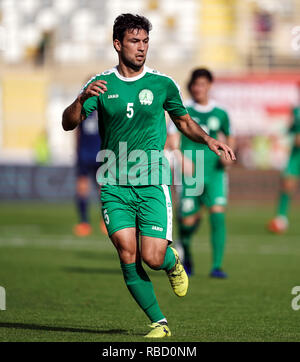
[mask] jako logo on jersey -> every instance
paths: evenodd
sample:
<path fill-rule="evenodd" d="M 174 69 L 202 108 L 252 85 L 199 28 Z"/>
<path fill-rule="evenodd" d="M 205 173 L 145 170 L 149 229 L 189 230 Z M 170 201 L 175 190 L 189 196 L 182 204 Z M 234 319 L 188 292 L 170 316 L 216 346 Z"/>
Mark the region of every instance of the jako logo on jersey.
<path fill-rule="evenodd" d="M 152 229 L 155 230 L 159 231 L 163 231 L 163 228 L 156 226 L 152 226 Z"/>
<path fill-rule="evenodd" d="M 141 104 L 144 105 L 151 105 L 154 97 L 152 92 L 150 91 L 152 90 L 144 89 L 139 94 L 139 99 Z"/>
<path fill-rule="evenodd" d="M 117 98 L 119 97 L 119 94 L 110 94 L 112 95 L 108 95 L 108 99 Z"/>

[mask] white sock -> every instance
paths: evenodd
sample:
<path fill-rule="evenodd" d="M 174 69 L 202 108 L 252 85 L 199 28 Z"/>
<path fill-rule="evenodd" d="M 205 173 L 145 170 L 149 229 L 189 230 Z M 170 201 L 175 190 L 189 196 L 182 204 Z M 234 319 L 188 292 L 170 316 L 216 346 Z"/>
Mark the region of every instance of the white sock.
<path fill-rule="evenodd" d="M 160 323 L 163 322 L 168 323 L 166 318 L 162 319 L 156 322 L 156 323 Z"/>

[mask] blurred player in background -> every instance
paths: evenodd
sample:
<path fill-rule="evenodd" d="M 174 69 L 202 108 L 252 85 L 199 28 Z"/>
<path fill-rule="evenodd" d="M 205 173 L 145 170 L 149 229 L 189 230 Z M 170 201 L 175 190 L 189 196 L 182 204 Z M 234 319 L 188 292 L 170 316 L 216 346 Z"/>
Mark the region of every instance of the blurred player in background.
<path fill-rule="evenodd" d="M 276 217 L 271 220 L 268 225 L 269 232 L 278 233 L 282 233 L 287 230 L 288 226 L 288 215 L 291 198 L 292 194 L 296 191 L 297 186 L 300 175 L 300 105 L 292 110 L 292 124 L 289 131 L 293 136 L 293 144 L 291 148 L 289 159 L 285 170 L 282 175 L 281 189 L 278 202 L 277 209 L 277 213 Z"/>
<path fill-rule="evenodd" d="M 175 249 L 171 248 L 168 243 L 172 241 L 172 204 L 169 186 L 162 182 L 165 162 L 153 161 L 151 155 L 155 150 L 162 154 L 166 139 L 165 111 L 167 111 L 179 129 L 196 142 L 204 142 L 218 155 L 224 151 L 227 158 L 235 159 L 234 152 L 226 145 L 210 137 L 192 120 L 182 102 L 179 89 L 172 79 L 143 65 L 145 64 L 149 43 L 150 22 L 145 17 L 131 14 L 122 14 L 115 19 L 113 31 L 113 44 L 120 60 L 117 66 L 94 77 L 87 83 L 78 97 L 63 113 L 63 129 L 68 130 L 74 129 L 94 111 L 98 111 L 99 122 L 103 153 L 108 161 L 104 163 L 107 175 L 99 173 L 99 180 L 102 184 L 101 189 L 102 210 L 110 238 L 118 253 L 125 283 L 132 296 L 151 321 L 151 331 L 144 337 L 151 338 L 162 338 L 171 334 L 166 317 L 160 309 L 152 283 L 142 265 L 142 260 L 153 270 L 164 270 L 176 295 L 182 297 L 188 292 L 188 278 Z M 139 167 L 140 173 L 146 175 L 136 184 L 136 173 L 131 183 L 130 168 L 119 165 L 124 158 L 128 161 L 131 151 L 147 156 Z M 153 182 L 153 172 L 158 174 L 157 182 Z M 126 142 L 126 151 L 121 152 L 120 147 Z M 110 167 L 109 158 L 115 167 Z M 141 234 L 141 248 L 138 242 Z"/>
<path fill-rule="evenodd" d="M 87 118 L 84 123 L 80 124 L 77 129 L 77 149 L 76 172 L 76 206 L 79 218 L 79 222 L 73 229 L 75 235 L 80 236 L 87 236 L 91 234 L 92 228 L 90 223 L 89 206 L 90 185 L 92 180 L 98 191 L 100 188 L 96 181 L 96 173 L 100 163 L 96 163 L 96 158 L 101 146 L 101 141 L 98 130 L 98 116 L 96 111 L 93 111 Z M 101 218 L 100 226 L 101 230 L 106 234 L 106 226 Z"/>
<path fill-rule="evenodd" d="M 174 125 L 170 124 L 168 132 L 169 134 L 167 142 L 171 149 L 179 148 L 182 154 L 187 150 L 193 150 L 193 154 L 192 161 L 183 156 L 183 160 L 185 164 L 185 171 L 194 169 L 196 150 L 204 150 L 204 192 L 199 196 L 187 196 L 186 191 L 189 187 L 189 183 L 183 182 L 179 197 L 179 209 L 178 213 L 179 231 L 179 239 L 184 251 L 184 266 L 188 275 L 193 275 L 193 262 L 191 254 L 191 241 L 201 221 L 201 215 L 202 207 L 205 206 L 209 209 L 211 230 L 212 258 L 212 268 L 210 274 L 211 277 L 220 278 L 226 278 L 227 274 L 222 269 L 226 238 L 225 211 L 225 207 L 227 203 L 227 179 L 226 168 L 233 162 L 222 157 L 220 159 L 215 153 L 211 152 L 206 145 L 195 143 L 184 135 L 177 132 Z M 192 72 L 188 87 L 191 99 L 186 102 L 186 107 L 191 117 L 212 137 L 217 139 L 221 133 L 225 136 L 226 142 L 232 149 L 234 146 L 234 139 L 231 133 L 230 122 L 229 118 L 226 112 L 216 104 L 214 100 L 210 99 L 209 94 L 210 89 L 213 82 L 213 76 L 211 72 L 204 68 L 199 68 Z"/>

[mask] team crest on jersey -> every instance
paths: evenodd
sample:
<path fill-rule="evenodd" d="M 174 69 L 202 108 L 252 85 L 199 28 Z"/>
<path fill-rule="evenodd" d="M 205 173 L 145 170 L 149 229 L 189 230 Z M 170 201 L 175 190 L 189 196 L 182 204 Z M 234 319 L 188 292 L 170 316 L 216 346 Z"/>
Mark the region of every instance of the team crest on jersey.
<path fill-rule="evenodd" d="M 139 99 L 141 104 L 144 105 L 151 105 L 153 101 L 154 96 L 153 95 L 152 91 L 148 89 L 143 89 L 139 94 Z"/>
<path fill-rule="evenodd" d="M 218 118 L 216 117 L 210 117 L 208 120 L 207 124 L 209 129 L 213 131 L 215 131 L 219 129 L 220 127 L 220 122 Z"/>

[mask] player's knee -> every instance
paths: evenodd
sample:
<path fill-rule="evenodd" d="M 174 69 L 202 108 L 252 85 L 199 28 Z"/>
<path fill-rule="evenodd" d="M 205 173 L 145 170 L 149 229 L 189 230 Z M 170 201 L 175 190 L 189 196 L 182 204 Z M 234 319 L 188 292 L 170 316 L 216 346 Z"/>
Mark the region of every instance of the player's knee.
<path fill-rule="evenodd" d="M 136 255 L 135 251 L 126 249 L 117 248 L 118 250 L 119 257 L 121 262 L 122 262 L 126 264 L 134 263 L 136 260 Z"/>
<path fill-rule="evenodd" d="M 157 255 L 159 254 L 154 255 L 146 254 L 147 255 L 142 255 L 143 261 L 152 269 L 159 269 L 162 264 L 163 264 L 164 260 L 164 255 Z"/>
<path fill-rule="evenodd" d="M 85 177 L 81 177 L 77 180 L 76 191 L 77 189 L 77 194 L 82 197 L 86 196 L 89 192 L 89 180 Z"/>
<path fill-rule="evenodd" d="M 124 262 L 131 262 L 131 261 L 128 260 L 133 260 L 132 263 L 133 261 L 134 262 L 136 254 L 136 248 L 128 246 L 128 245 L 125 246 L 121 243 L 116 243 L 115 246 L 117 250 L 121 261 Z"/>
<path fill-rule="evenodd" d="M 297 185 L 297 181 L 293 178 L 286 178 L 285 180 L 284 178 L 283 185 L 283 190 L 287 193 L 293 193 L 295 190 Z"/>
<path fill-rule="evenodd" d="M 225 207 L 221 205 L 215 205 L 211 207 L 210 210 L 211 213 L 224 213 L 225 211 Z"/>
<path fill-rule="evenodd" d="M 191 216 L 186 217 L 181 219 L 183 220 L 181 220 L 183 225 L 188 226 L 192 226 L 196 223 L 198 219 L 199 219 L 201 218 L 197 215 L 193 215 Z"/>

